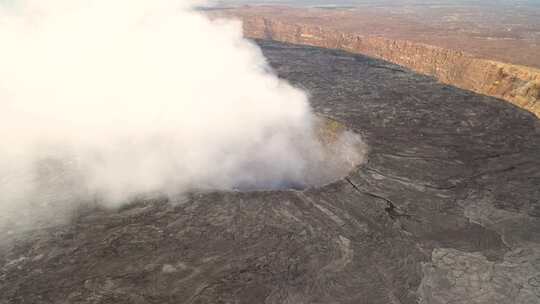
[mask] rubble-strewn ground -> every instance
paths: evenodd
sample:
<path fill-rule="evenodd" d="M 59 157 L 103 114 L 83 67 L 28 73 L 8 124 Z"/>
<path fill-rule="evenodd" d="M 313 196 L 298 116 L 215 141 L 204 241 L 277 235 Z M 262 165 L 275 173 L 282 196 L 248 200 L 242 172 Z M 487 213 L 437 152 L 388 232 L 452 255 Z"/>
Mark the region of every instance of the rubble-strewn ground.
<path fill-rule="evenodd" d="M 309 91 L 315 111 L 342 122 L 363 136 L 370 147 L 368 161 L 348 177 L 322 188 L 299 191 L 194 193 L 183 197 L 136 202 L 118 211 L 83 210 L 70 225 L 29 233 L 0 251 L 0 303 L 247 303 L 424 303 L 540 303 L 540 121 L 532 115 L 503 101 L 454 88 L 383 61 L 337 51 L 259 41 L 272 65 L 280 76 Z"/>

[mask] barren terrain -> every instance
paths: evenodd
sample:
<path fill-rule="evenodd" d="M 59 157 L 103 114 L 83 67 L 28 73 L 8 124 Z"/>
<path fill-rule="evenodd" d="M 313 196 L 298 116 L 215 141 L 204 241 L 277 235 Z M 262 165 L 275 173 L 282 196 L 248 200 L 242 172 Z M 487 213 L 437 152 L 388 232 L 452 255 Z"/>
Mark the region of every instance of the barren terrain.
<path fill-rule="evenodd" d="M 540 55 L 540 10 L 516 7 L 505 11 L 499 6 L 489 7 L 483 6 L 484 10 L 473 6 L 395 6 L 367 4 L 363 6 L 322 8 L 318 7 L 250 6 L 221 9 L 211 12 L 215 16 L 240 18 L 244 23 L 246 37 L 269 39 L 293 43 L 340 49 L 385 59 L 424 74 L 436 77 L 439 81 L 473 91 L 507 100 L 540 116 Z"/>
<path fill-rule="evenodd" d="M 404 40 L 436 46 L 452 50 L 465 52 L 477 57 L 519 65 L 540 68 L 540 5 L 526 5 L 526 3 L 514 2 L 508 3 L 473 1 L 462 2 L 458 1 L 353 1 L 332 5 L 317 4 L 292 6 L 295 1 L 275 2 L 285 6 L 237 6 L 234 11 L 242 15 L 257 14 L 277 18 L 284 22 L 304 24 L 316 24 L 324 28 L 337 30 L 341 32 L 380 37 L 396 40 Z"/>
<path fill-rule="evenodd" d="M 301 190 L 242 192 L 199 192 L 180 197 L 141 200 L 119 210 L 83 209 L 72 222 L 63 226 L 11 235 L 13 245 L 0 247 L 0 304 L 87 303 L 247 303 L 382 303 L 486 303 L 530 304 L 540 300 L 540 122 L 533 115 L 504 101 L 443 84 L 394 64 L 364 56 L 334 50 L 264 41 L 258 41 L 272 66 L 280 76 L 309 91 L 316 112 L 341 123 L 362 136 L 369 146 L 368 160 L 349 175 L 326 186 Z"/>

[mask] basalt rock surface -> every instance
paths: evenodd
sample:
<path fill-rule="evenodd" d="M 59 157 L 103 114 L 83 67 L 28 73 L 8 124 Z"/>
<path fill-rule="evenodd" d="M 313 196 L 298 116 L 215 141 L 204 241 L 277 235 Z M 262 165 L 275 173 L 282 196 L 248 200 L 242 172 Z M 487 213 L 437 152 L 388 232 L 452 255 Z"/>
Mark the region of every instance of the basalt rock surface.
<path fill-rule="evenodd" d="M 159 198 L 137 201 L 118 210 L 89 209 L 80 211 L 70 224 L 18 235 L 11 245 L 0 247 L 0 304 L 33 303 L 291 303 L 540 303 L 540 121 L 531 114 L 504 101 L 452 87 L 388 62 L 340 51 L 259 41 L 272 66 L 280 76 L 309 91 L 315 112 L 341 122 L 362 136 L 369 146 L 368 160 L 347 177 L 323 187 L 302 190 L 278 191 L 193 193 L 179 198 Z"/>

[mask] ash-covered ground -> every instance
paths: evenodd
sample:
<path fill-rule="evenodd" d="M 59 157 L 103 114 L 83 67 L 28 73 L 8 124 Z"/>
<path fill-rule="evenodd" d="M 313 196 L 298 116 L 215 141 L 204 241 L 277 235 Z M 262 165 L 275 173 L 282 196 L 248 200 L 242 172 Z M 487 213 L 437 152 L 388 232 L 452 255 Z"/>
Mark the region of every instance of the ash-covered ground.
<path fill-rule="evenodd" d="M 142 200 L 116 211 L 98 209 L 84 210 L 68 225 L 12 236 L 12 244 L 0 247 L 0 303 L 247 303 L 449 303 L 540 303 L 540 122 L 534 116 L 503 101 L 450 87 L 387 62 L 331 50 L 258 41 L 272 65 L 280 76 L 309 91 L 315 111 L 341 122 L 362 136 L 369 146 L 368 160 L 346 178 L 320 188 L 297 191 L 224 192 L 194 193 L 179 198 Z"/>

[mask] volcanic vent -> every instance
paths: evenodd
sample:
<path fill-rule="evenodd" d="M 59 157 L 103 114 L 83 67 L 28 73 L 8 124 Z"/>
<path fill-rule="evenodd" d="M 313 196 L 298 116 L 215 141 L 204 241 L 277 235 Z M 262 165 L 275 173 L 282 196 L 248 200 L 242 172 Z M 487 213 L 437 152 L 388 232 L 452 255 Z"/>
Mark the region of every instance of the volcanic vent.
<path fill-rule="evenodd" d="M 314 132 L 315 144 L 311 143 L 309 147 L 303 145 L 302 150 L 305 150 L 303 162 L 304 162 L 300 175 L 293 178 L 285 178 L 277 182 L 263 183 L 240 183 L 233 188 L 242 191 L 265 190 L 292 189 L 298 190 L 311 187 L 319 187 L 330 183 L 344 177 L 357 167 L 364 162 L 367 152 L 367 146 L 363 141 L 360 135 L 351 130 L 339 121 L 323 116 L 315 116 L 312 131 Z"/>

